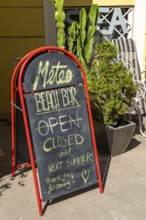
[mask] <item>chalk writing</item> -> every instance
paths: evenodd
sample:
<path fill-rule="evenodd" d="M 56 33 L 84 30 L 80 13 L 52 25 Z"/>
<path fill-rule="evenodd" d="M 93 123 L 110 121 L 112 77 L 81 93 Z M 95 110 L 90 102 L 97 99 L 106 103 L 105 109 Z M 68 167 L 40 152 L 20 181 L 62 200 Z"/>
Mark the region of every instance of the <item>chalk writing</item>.
<path fill-rule="evenodd" d="M 86 154 L 72 158 L 65 160 L 67 161 L 62 161 L 55 163 L 49 164 L 48 167 L 48 171 L 49 173 L 53 173 L 53 172 L 61 170 L 63 167 L 64 166 L 70 167 L 73 166 L 80 166 L 78 165 L 83 164 L 89 162 L 93 162 L 93 155 L 90 153 L 86 153 Z"/>
<path fill-rule="evenodd" d="M 50 184 L 48 188 L 48 194 L 49 194 L 53 191 L 61 188 L 70 189 L 71 187 L 71 182 L 68 180 L 67 182 L 54 184 L 55 185 Z"/>
<path fill-rule="evenodd" d="M 71 153 L 72 148 L 71 150 L 70 146 L 67 150 L 66 148 L 65 150 L 58 153 L 58 157 L 60 158 L 69 156 L 73 157 L 73 155 Z"/>
<path fill-rule="evenodd" d="M 58 94 L 57 90 L 52 90 L 54 91 L 49 91 L 36 93 L 34 94 L 36 106 L 36 110 L 38 114 L 39 113 L 47 111 L 51 111 L 56 110 L 60 108 L 59 97 L 58 99 Z"/>
<path fill-rule="evenodd" d="M 59 162 L 51 164 L 48 165 L 48 171 L 49 173 L 53 173 L 53 172 L 61 170 L 63 165 L 64 161 L 60 161 L 62 162 Z"/>
<path fill-rule="evenodd" d="M 61 175 L 59 174 L 56 176 L 52 178 L 47 177 L 45 181 L 48 186 L 49 184 L 48 189 L 48 194 L 51 194 L 52 191 L 62 188 L 69 189 L 71 188 L 72 184 L 74 181 L 73 182 L 74 176 L 73 178 L 73 173 L 65 173 Z"/>
<path fill-rule="evenodd" d="M 55 183 L 53 182 L 60 181 L 65 181 L 67 177 L 68 178 L 74 179 L 73 173 L 67 173 L 59 174 L 58 172 L 57 176 L 55 176 L 52 178 L 48 177 L 47 176 L 45 180 L 46 184 Z"/>
<path fill-rule="evenodd" d="M 80 127 L 80 121 L 82 121 L 82 118 L 79 118 L 78 113 L 76 110 L 75 115 L 73 119 L 73 116 L 69 115 L 62 115 L 57 118 L 55 117 L 50 117 L 46 120 L 48 121 L 42 120 L 40 120 L 38 124 L 38 127 L 35 129 L 38 129 L 38 131 L 41 136 L 45 136 L 49 134 L 50 131 L 53 135 L 55 130 L 58 126 L 59 127 L 61 132 L 65 132 L 70 130 L 74 128 L 75 127 L 81 128 Z"/>
<path fill-rule="evenodd" d="M 90 153 L 86 153 L 86 154 L 79 156 L 78 156 L 74 158 L 67 159 L 66 163 L 67 167 L 75 166 L 79 166 L 81 164 L 89 162 L 93 162 L 93 155 Z"/>
<path fill-rule="evenodd" d="M 62 98 L 63 102 L 63 106 L 64 108 L 66 107 L 79 106 L 79 104 L 75 96 L 76 96 L 76 89 L 73 87 L 65 89 L 61 89 Z"/>
<path fill-rule="evenodd" d="M 67 109 L 74 107 L 80 107 L 80 106 L 77 100 L 76 93 L 77 95 L 76 89 L 75 87 L 72 87 L 68 88 L 64 88 L 60 90 L 54 90 L 42 92 L 36 93 L 34 94 L 36 106 L 36 112 L 39 114 L 41 114 L 45 112 L 48 112 L 66 108 L 69 108 Z"/>
<path fill-rule="evenodd" d="M 81 173 L 82 179 L 83 177 L 84 184 L 86 184 L 89 178 L 89 170 L 87 169 L 88 170 L 84 169 Z"/>
<path fill-rule="evenodd" d="M 45 152 L 49 152 L 53 150 L 54 149 L 60 148 L 61 147 L 76 146 L 81 145 L 83 143 L 84 139 L 82 135 L 78 134 L 71 134 L 67 135 L 59 136 L 55 137 L 57 138 L 53 137 L 46 139 L 43 145 L 43 148 Z"/>
<path fill-rule="evenodd" d="M 57 85 L 71 82 L 73 75 L 71 69 L 68 69 L 67 65 L 61 65 L 59 60 L 56 65 L 53 65 L 51 66 L 49 61 L 46 61 L 45 63 L 42 61 L 40 61 L 38 67 L 36 77 L 33 86 L 33 90 L 36 90 L 39 83 L 40 78 L 42 77 L 43 79 L 43 88 L 45 88 L 48 84 L 52 85 L 52 84 L 56 83 Z"/>

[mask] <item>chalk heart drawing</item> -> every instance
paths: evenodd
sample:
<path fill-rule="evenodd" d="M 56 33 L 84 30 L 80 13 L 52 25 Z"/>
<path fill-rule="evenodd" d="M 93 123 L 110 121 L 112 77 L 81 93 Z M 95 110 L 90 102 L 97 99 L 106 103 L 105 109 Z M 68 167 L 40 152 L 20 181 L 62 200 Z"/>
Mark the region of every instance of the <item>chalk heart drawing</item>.
<path fill-rule="evenodd" d="M 88 182 L 87 181 L 89 177 L 89 170 L 84 169 L 81 173 L 82 179 L 83 177 L 84 184 Z"/>

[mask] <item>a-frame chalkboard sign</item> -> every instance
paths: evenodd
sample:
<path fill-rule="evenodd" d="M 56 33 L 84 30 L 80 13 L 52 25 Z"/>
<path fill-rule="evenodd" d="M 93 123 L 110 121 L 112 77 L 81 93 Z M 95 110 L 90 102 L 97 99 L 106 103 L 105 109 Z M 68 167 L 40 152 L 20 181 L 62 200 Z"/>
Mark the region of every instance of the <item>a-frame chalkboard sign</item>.
<path fill-rule="evenodd" d="M 14 83 L 17 77 L 18 85 L 17 92 L 20 99 L 20 104 L 22 111 L 22 117 L 26 134 L 27 144 L 29 150 L 30 162 L 32 168 L 38 204 L 40 215 L 43 215 L 42 202 L 48 201 L 83 189 L 98 183 L 101 192 L 103 191 L 100 172 L 96 142 L 94 134 L 94 129 L 85 73 L 80 63 L 72 54 L 65 50 L 60 48 L 46 46 L 35 50 L 31 52 L 22 59 L 14 71 L 12 83 L 12 104 L 15 100 Z M 15 165 L 15 152 L 17 147 L 15 147 L 15 132 L 14 125 L 15 115 L 14 110 L 15 106 L 13 104 L 12 109 L 12 147 L 13 175 L 15 174 L 15 170 L 18 166 Z M 38 170 L 38 178 L 36 174 L 36 167 Z"/>

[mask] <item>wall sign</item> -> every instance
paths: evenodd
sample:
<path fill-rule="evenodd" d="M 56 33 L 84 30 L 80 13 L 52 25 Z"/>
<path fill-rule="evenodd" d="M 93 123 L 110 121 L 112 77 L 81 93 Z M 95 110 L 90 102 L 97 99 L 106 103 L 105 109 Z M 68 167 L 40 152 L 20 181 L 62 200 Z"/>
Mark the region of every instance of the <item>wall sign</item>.
<path fill-rule="evenodd" d="M 132 8 L 125 8 L 115 7 L 111 8 L 107 7 L 99 7 L 100 14 L 97 21 L 97 36 L 95 37 L 100 37 L 98 36 L 100 33 L 100 35 L 105 37 L 110 40 L 114 39 L 112 38 L 117 38 L 121 36 L 127 36 L 131 30 L 131 26 L 132 26 L 130 22 L 131 22 L 130 18 L 132 17 Z M 80 9 L 78 8 L 76 9 L 65 9 L 66 15 L 66 33 L 67 35 L 67 30 L 69 25 L 74 21 L 78 21 L 79 19 L 79 15 Z M 87 14 L 89 10 L 89 9 L 87 6 Z"/>

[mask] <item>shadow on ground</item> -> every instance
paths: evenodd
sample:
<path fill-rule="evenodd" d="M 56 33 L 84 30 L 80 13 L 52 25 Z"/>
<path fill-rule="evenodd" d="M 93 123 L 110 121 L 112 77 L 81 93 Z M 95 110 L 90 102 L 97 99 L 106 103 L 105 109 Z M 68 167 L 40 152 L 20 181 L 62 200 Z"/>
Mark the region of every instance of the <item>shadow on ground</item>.
<path fill-rule="evenodd" d="M 0 121 L 0 178 L 2 178 L 2 177 L 11 173 L 11 124 L 7 121 Z"/>
<path fill-rule="evenodd" d="M 128 151 L 132 150 L 140 145 L 141 142 L 137 140 L 134 138 L 133 137 L 130 143 L 126 149 L 124 153 L 128 152 Z"/>
<path fill-rule="evenodd" d="M 0 196 L 2 196 L 5 191 L 10 189 L 11 188 L 13 184 L 13 180 L 16 178 L 11 176 L 12 170 L 11 167 L 12 156 L 11 158 L 11 125 L 9 121 L 7 120 L 1 120 L 0 123 Z M 31 168 L 22 168 L 20 169 L 19 170 L 19 176 L 18 185 L 23 186 L 25 185 L 24 177 L 25 179 L 27 176 L 27 171 Z M 9 174 L 10 176 L 8 176 Z"/>

